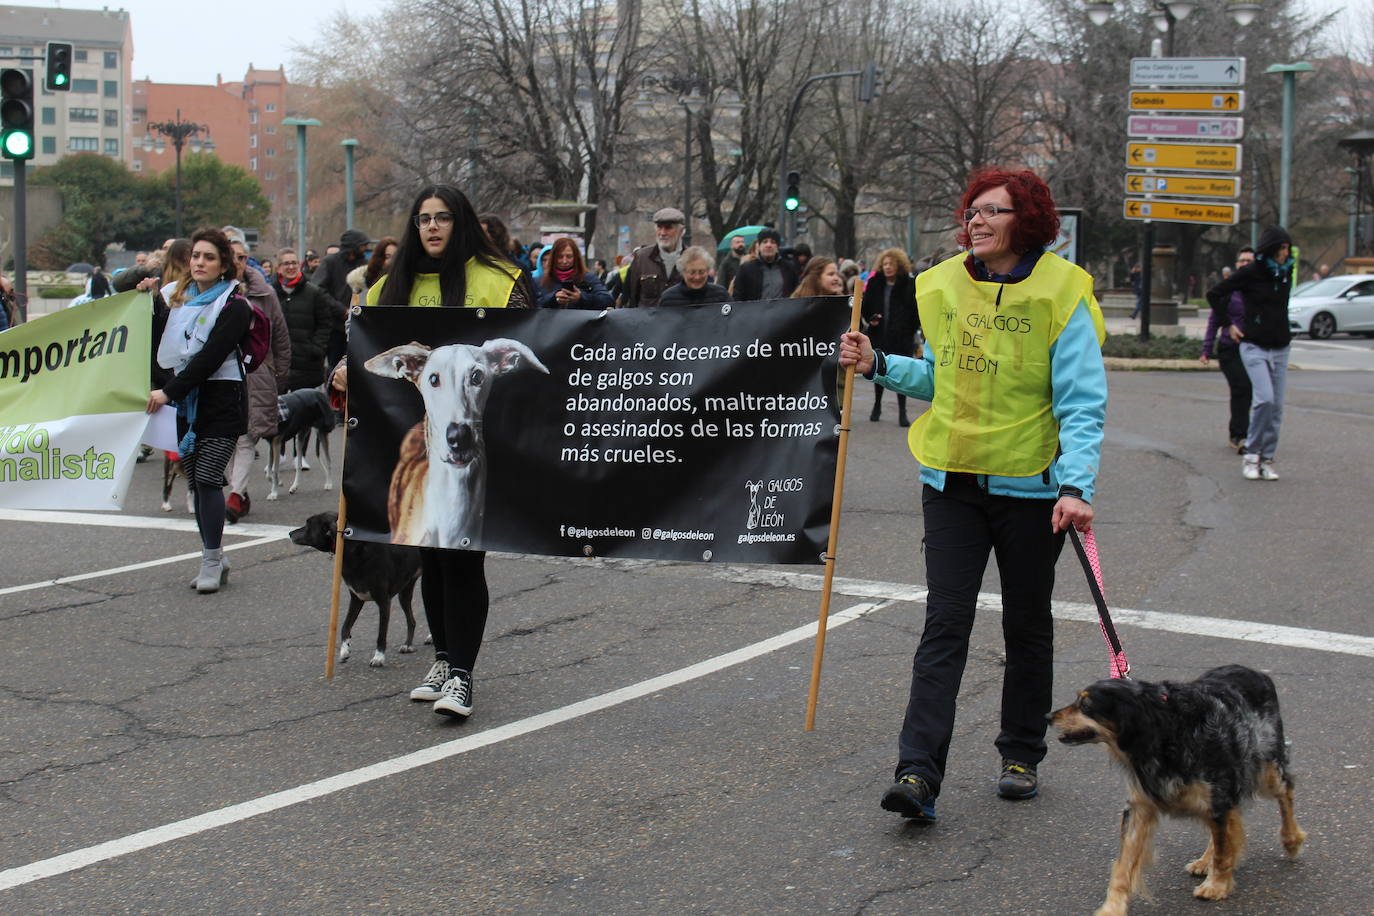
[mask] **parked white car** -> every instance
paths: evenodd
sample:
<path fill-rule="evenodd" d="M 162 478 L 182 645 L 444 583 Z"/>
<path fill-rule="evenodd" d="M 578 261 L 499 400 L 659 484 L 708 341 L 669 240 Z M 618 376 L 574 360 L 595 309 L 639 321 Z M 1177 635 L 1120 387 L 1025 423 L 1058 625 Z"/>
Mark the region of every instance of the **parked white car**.
<path fill-rule="evenodd" d="M 1374 336 L 1374 275 L 1345 275 L 1329 277 L 1304 285 L 1292 293 L 1289 302 L 1289 322 L 1293 333 L 1308 333 L 1313 339 L 1328 339 L 1335 331 Z"/>

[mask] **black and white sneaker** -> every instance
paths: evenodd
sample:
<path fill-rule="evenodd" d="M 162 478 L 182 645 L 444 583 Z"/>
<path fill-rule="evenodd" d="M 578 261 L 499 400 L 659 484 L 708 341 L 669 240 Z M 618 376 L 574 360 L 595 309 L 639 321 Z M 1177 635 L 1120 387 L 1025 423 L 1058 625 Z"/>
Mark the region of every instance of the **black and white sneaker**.
<path fill-rule="evenodd" d="M 468 717 L 473 709 L 473 681 L 471 673 L 458 669 L 451 669 L 451 677 L 443 684 L 441 697 L 435 702 L 433 711 L 438 714 L 454 717 Z"/>
<path fill-rule="evenodd" d="M 450 677 L 450 663 L 445 659 L 438 659 L 432 665 L 422 683 L 411 691 L 409 696 L 412 701 L 437 701 L 443 694 L 443 686 Z"/>

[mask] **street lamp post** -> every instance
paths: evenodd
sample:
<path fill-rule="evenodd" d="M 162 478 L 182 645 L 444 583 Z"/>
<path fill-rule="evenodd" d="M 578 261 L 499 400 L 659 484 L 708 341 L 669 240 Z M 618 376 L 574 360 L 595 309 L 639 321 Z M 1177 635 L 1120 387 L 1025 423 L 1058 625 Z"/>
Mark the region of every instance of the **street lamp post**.
<path fill-rule="evenodd" d="M 341 141 L 345 154 L 346 228 L 354 227 L 355 204 L 354 187 L 354 165 L 355 151 L 359 143 L 356 139 L 349 138 Z"/>
<path fill-rule="evenodd" d="M 183 234 L 182 183 L 182 148 L 189 144 L 192 152 L 214 151 L 214 142 L 209 136 L 210 130 L 208 126 L 182 120 L 180 109 L 177 109 L 175 120 L 148 123 L 140 146 L 146 151 L 164 152 L 166 144 L 163 138 L 171 140 L 175 151 L 176 170 L 175 177 L 175 237 L 180 238 Z M 199 137 L 203 132 L 205 139 Z M 160 136 L 154 137 L 154 132 Z"/>
<path fill-rule="evenodd" d="M 1279 224 L 1286 229 L 1291 229 L 1289 222 L 1294 110 L 1297 73 L 1309 72 L 1314 69 L 1310 63 L 1300 62 L 1291 64 L 1276 64 L 1266 68 L 1266 73 L 1283 73 L 1281 170 L 1279 220 Z"/>
<path fill-rule="evenodd" d="M 1165 35 L 1163 54 L 1158 42 L 1152 42 L 1152 57 L 1173 56 L 1175 36 L 1174 25 L 1188 16 L 1198 5 L 1198 0 L 1152 0 L 1151 19 L 1154 27 Z M 1155 224 L 1151 219 L 1143 222 L 1142 238 L 1141 283 L 1145 301 L 1141 306 L 1140 336 L 1142 340 L 1149 340 L 1152 301 L 1153 261 L 1155 242 Z M 1246 0 L 1231 0 L 1226 4 L 1227 11 L 1238 26 L 1245 27 L 1255 19 L 1261 9 L 1260 4 Z M 1093 25 L 1105 25 L 1112 13 L 1114 5 L 1113 0 L 1084 0 L 1088 16 Z"/>
<path fill-rule="evenodd" d="M 287 117 L 280 122 L 285 126 L 295 126 L 297 131 L 297 205 L 298 227 L 297 239 L 298 251 L 305 252 L 306 212 L 306 190 L 307 186 L 306 175 L 306 128 L 312 126 L 322 126 L 322 122 L 317 119 L 307 118 Z"/>

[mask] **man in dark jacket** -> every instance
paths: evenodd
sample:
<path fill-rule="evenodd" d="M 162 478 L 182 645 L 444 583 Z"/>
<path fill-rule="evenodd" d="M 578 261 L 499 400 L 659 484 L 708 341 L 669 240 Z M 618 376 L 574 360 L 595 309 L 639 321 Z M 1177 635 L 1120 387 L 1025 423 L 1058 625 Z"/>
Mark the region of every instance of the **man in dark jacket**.
<path fill-rule="evenodd" d="M 279 251 L 277 258 L 277 272 L 272 283 L 282 307 L 291 342 L 291 357 L 288 390 L 320 386 L 324 379 L 325 359 L 333 326 L 333 308 L 329 297 L 318 287 L 306 279 L 297 253 L 290 248 Z"/>
<path fill-rule="evenodd" d="M 1209 290 L 1207 296 L 1218 324 L 1228 320 L 1228 305 L 1233 293 L 1240 292 L 1244 300 L 1244 315 L 1240 325 L 1230 324 L 1229 334 L 1239 344 L 1241 360 L 1251 381 L 1252 399 L 1242 470 L 1246 479 L 1279 480 L 1279 475 L 1272 465 L 1279 435 L 1291 338 L 1288 317 L 1288 306 L 1293 274 L 1290 236 L 1282 226 L 1269 226 L 1261 234 L 1253 263 L 1241 267 Z"/>
<path fill-rule="evenodd" d="M 645 246 L 635 251 L 630 268 L 625 278 L 622 307 L 653 307 L 659 304 L 659 299 L 665 289 L 681 281 L 681 275 L 677 263 L 682 251 L 682 240 L 685 224 L 685 215 L 677 208 L 668 207 L 658 210 L 654 215 L 657 241 L 655 245 Z"/>
<path fill-rule="evenodd" d="M 758 256 L 753 260 L 742 264 L 735 279 L 732 300 L 737 301 L 771 300 L 787 298 L 798 285 L 798 273 L 794 263 L 781 257 L 780 250 L 781 237 L 777 229 L 767 228 L 759 233 L 756 239 Z"/>
<path fill-rule="evenodd" d="M 323 258 L 310 280 L 316 286 L 323 290 L 332 300 L 334 323 L 328 346 L 328 361 L 330 365 L 336 364 L 346 352 L 345 322 L 347 309 L 351 302 L 351 293 L 346 275 L 366 260 L 366 251 L 371 242 L 367 234 L 357 229 L 348 229 L 342 234 L 338 251 Z"/>
<path fill-rule="evenodd" d="M 723 259 L 717 271 L 717 283 L 726 290 L 730 290 L 730 285 L 738 273 L 747 248 L 744 238 L 739 235 L 731 237 L 730 246 L 730 254 Z"/>

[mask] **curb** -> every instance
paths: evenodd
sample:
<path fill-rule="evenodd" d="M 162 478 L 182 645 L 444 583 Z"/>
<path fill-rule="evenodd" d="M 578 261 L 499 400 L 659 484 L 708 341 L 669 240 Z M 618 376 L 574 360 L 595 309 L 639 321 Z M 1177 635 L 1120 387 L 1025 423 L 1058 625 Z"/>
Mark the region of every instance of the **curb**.
<path fill-rule="evenodd" d="M 1105 368 L 1110 371 L 1133 371 L 1154 370 L 1177 371 L 1200 371 L 1213 372 L 1220 370 L 1215 360 L 1204 366 L 1196 359 L 1159 359 L 1112 357 L 1104 357 Z"/>

